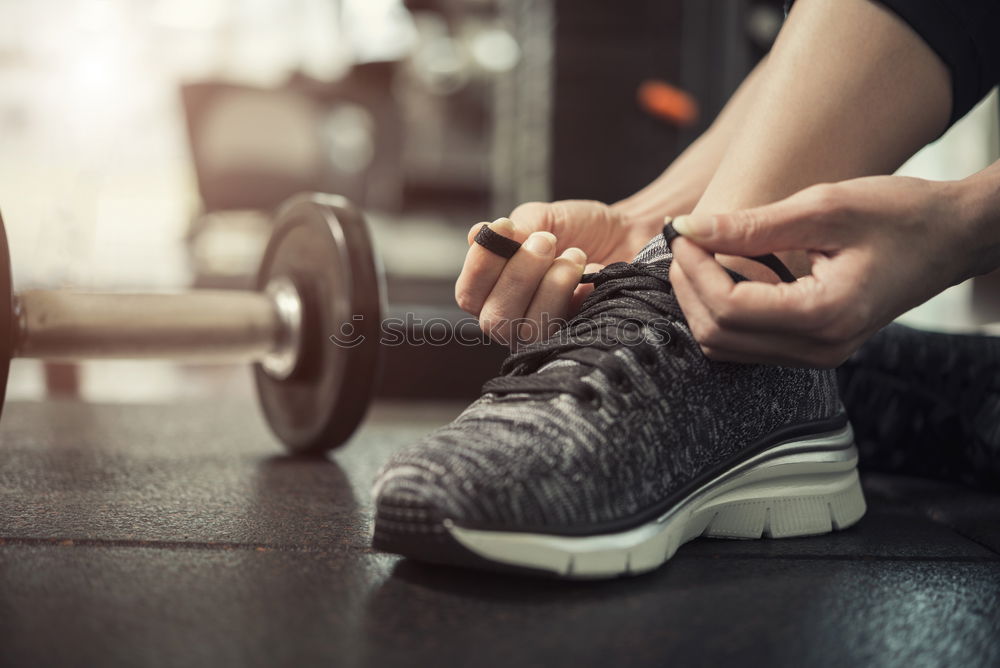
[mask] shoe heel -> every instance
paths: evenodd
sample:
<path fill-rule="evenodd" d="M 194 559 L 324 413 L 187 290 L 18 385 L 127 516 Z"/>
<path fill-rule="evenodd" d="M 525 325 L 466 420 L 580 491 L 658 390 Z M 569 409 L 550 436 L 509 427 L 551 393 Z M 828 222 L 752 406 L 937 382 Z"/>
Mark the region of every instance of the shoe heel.
<path fill-rule="evenodd" d="M 825 474 L 812 473 L 756 482 L 727 491 L 702 506 L 690 524 L 691 528 L 701 528 L 700 535 L 719 538 L 748 539 L 765 537 L 780 538 L 822 534 L 849 527 L 857 522 L 865 514 L 866 506 L 856 468 L 848 471 Z"/>

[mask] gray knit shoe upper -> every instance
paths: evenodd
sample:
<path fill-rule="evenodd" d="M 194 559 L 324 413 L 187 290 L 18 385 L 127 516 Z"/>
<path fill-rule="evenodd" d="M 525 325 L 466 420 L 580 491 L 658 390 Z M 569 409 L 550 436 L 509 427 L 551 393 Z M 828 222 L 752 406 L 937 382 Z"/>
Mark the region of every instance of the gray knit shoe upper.
<path fill-rule="evenodd" d="M 723 470 L 741 457 L 784 438 L 820 431 L 843 419 L 834 372 L 712 362 L 705 358 L 689 331 L 667 280 L 671 257 L 663 236 L 658 236 L 630 263 L 612 264 L 595 277 L 595 289 L 582 306 L 580 314 L 549 341 L 524 348 L 504 362 L 503 375 L 485 384 L 484 394 L 452 422 L 392 457 L 377 475 L 375 547 L 438 561 L 453 560 L 432 546 L 436 536 L 446 541 L 442 527 L 447 523 L 468 528 L 567 535 L 590 535 L 636 526 L 663 512 L 679 493 Z"/>

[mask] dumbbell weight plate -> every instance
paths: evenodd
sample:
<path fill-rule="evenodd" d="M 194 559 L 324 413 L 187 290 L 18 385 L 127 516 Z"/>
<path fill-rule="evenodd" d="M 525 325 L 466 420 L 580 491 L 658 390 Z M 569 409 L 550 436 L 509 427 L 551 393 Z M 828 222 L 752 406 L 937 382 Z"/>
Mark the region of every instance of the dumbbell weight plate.
<path fill-rule="evenodd" d="M 257 288 L 263 291 L 275 277 L 291 278 L 303 301 L 302 346 L 294 371 L 282 380 L 268 373 L 261 364 L 254 365 L 260 405 L 273 431 L 292 452 L 322 452 L 340 445 L 349 438 L 366 413 L 377 378 L 380 361 L 379 337 L 381 321 L 381 277 L 363 215 L 343 197 L 313 194 L 296 197 L 281 208 L 258 275 Z"/>
<path fill-rule="evenodd" d="M 14 328 L 16 323 L 13 312 L 13 297 L 11 263 L 7 238 L 2 216 L 0 214 L 0 414 L 5 402 L 5 395 L 9 372 L 10 362 L 14 352 Z"/>

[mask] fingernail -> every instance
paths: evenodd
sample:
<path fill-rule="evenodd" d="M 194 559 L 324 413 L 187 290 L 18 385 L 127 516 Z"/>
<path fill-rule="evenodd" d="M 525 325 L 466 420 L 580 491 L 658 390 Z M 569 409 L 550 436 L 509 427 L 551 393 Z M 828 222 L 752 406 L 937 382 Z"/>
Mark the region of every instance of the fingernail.
<path fill-rule="evenodd" d="M 529 236 L 524 245 L 531 252 L 541 255 L 551 253 L 555 245 L 556 240 L 555 236 L 547 232 L 536 232 Z"/>
<path fill-rule="evenodd" d="M 501 217 L 489 224 L 490 230 L 507 237 L 513 237 L 514 231 L 514 224 L 509 218 Z"/>
<path fill-rule="evenodd" d="M 684 236 L 696 239 L 707 239 L 713 237 L 716 227 L 716 220 L 715 216 L 693 216 L 683 215 L 673 219 L 673 228 L 679 233 Z"/>
<path fill-rule="evenodd" d="M 572 247 L 565 250 L 560 256 L 562 258 L 570 261 L 578 265 L 582 268 L 586 263 L 587 257 L 585 253 L 579 248 Z"/>

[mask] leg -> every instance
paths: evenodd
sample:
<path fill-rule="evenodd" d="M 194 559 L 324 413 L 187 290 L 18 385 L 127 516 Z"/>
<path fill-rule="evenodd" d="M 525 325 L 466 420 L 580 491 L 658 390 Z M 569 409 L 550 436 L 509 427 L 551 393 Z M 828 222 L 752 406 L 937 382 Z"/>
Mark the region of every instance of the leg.
<path fill-rule="evenodd" d="M 767 62 L 766 56 L 745 79 L 731 97 L 708 129 L 671 163 L 659 177 L 638 192 L 613 205 L 617 209 L 633 220 L 653 223 L 658 229 L 665 215 L 676 216 L 691 213 L 711 180 L 754 99 L 760 95 L 760 81 Z"/>
<path fill-rule="evenodd" d="M 921 38 L 893 13 L 871 0 L 841 0 L 837 2 L 798 0 L 770 55 L 756 95 L 695 211 L 720 212 L 767 204 L 814 184 L 894 171 L 910 155 L 945 129 L 951 109 L 951 90 L 948 70 Z M 758 280 L 774 280 L 769 271 L 741 258 L 719 257 L 725 265 Z M 782 257 L 796 274 L 808 273 L 804 258 L 786 253 Z"/>

